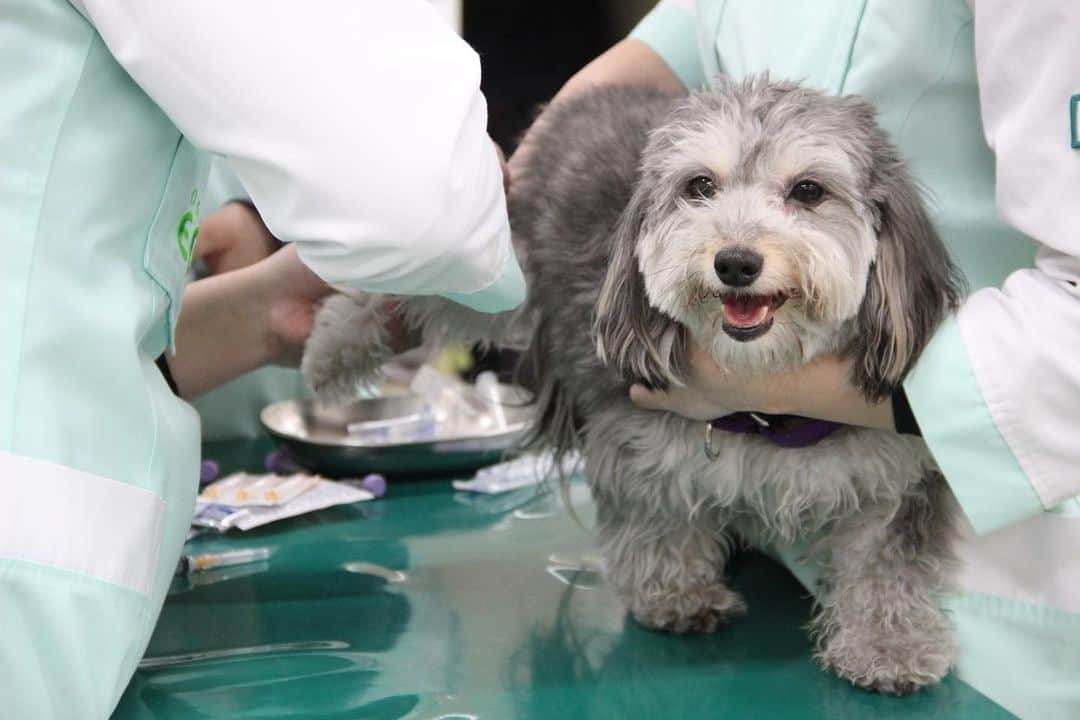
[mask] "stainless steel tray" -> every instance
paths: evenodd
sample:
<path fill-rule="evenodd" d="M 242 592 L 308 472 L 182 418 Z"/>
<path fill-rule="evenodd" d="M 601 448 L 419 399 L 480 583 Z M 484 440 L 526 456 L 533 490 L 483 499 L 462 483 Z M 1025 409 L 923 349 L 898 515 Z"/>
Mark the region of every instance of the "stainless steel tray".
<path fill-rule="evenodd" d="M 425 408 L 422 399 L 412 395 L 406 395 L 358 400 L 345 406 L 329 406 L 313 400 L 276 402 L 263 409 L 260 419 L 267 432 L 299 463 L 315 471 L 334 477 L 347 477 L 369 472 L 377 472 L 393 475 L 417 475 L 463 473 L 498 461 L 524 435 L 530 416 L 526 392 L 514 386 L 499 386 L 508 428 L 469 436 L 445 437 L 431 441 L 393 444 L 371 444 L 347 431 L 348 426 L 355 423 L 392 420 L 417 414 Z"/>

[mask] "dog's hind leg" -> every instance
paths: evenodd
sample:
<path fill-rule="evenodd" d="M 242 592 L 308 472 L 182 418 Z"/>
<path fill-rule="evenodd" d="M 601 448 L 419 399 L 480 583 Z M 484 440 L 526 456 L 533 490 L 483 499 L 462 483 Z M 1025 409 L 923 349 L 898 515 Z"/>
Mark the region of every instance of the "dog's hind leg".
<path fill-rule="evenodd" d="M 941 606 L 955 562 L 953 552 L 954 504 L 941 476 L 934 474 L 893 508 L 869 508 L 846 520 L 821 541 L 828 556 L 821 610 L 811 626 L 817 638 L 819 661 L 841 677 L 864 688 L 890 694 L 908 694 L 940 680 L 951 668 L 957 651 L 949 623 Z"/>

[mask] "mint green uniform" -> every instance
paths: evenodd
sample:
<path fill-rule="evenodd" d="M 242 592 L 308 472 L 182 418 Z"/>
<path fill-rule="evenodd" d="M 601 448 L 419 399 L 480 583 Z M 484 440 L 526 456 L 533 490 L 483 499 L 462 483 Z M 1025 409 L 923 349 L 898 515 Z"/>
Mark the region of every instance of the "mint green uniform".
<path fill-rule="evenodd" d="M 142 655 L 162 604 L 189 524 L 199 465 L 199 427 L 196 412 L 175 398 L 153 362 L 169 343 L 179 309 L 192 233 L 178 231 L 182 216 L 198 206 L 208 162 L 114 60 L 99 35 L 71 6 L 57 2 L 6 3 L 0 29 L 0 227 L 5 251 L 0 266 L 0 465 L 5 497 L 0 504 L 0 617 L 4 617 L 0 654 L 0 708 L 11 718 L 107 717 Z"/>
<path fill-rule="evenodd" d="M 631 35 L 655 50 L 689 89 L 701 86 L 718 72 L 737 78 L 768 71 L 773 77 L 803 82 L 833 94 L 861 94 L 878 106 L 880 121 L 907 158 L 914 176 L 928 188 L 934 221 L 974 292 L 938 333 L 904 386 L 923 434 L 972 526 L 962 544 L 964 592 L 952 603 L 962 648 L 958 676 L 1012 711 L 1031 718 L 1080 718 L 1080 474 L 1075 456 L 1080 450 L 1080 302 L 1074 289 L 1080 273 L 1079 154 L 1070 142 L 1079 121 L 1069 115 L 1070 97 L 1080 91 L 1080 13 L 1075 2 L 1022 3 L 952 0 L 818 0 L 806 3 L 764 0 L 670 0 L 660 3 Z M 788 560 L 789 566 L 809 584 L 812 571 Z M 1028 392 L 1035 382 L 1047 383 L 1048 393 Z"/>
<path fill-rule="evenodd" d="M 188 530 L 199 473 L 199 420 L 196 411 L 173 395 L 154 362 L 172 343 L 201 213 L 210 152 L 227 157 L 276 236 L 297 243 L 302 260 L 328 281 L 387 292 L 443 294 L 483 311 L 507 310 L 523 299 L 523 279 L 511 252 L 499 161 L 488 136 L 477 56 L 424 0 L 329 0 L 318 5 L 248 1 L 165 3 L 132 0 L 8 0 L 0 13 L 0 440 L 0 713 L 4 718 L 107 718 L 146 648 Z"/>

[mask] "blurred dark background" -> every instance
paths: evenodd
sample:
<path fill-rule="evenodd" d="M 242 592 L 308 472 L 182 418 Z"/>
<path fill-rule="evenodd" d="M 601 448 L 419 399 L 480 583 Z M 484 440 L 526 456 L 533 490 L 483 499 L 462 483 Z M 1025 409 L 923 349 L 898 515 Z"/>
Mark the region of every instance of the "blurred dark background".
<path fill-rule="evenodd" d="M 463 36 L 480 54 L 482 62 L 482 86 L 489 105 L 489 131 L 509 155 L 542 102 L 547 102 L 572 74 L 628 34 L 641 16 L 651 8 L 654 0 L 572 1 L 568 0 L 463 0 Z"/>

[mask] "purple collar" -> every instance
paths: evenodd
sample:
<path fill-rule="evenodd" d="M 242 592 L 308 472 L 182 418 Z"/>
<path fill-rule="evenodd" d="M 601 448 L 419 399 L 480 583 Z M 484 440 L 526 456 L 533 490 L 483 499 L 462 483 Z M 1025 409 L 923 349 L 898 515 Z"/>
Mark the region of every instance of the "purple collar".
<path fill-rule="evenodd" d="M 769 415 L 747 412 L 739 412 L 710 421 L 713 428 L 730 432 L 756 434 L 777 445 L 787 448 L 801 448 L 813 445 L 843 426 L 839 423 L 790 415 Z"/>

